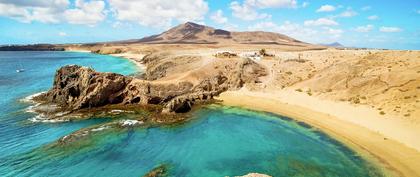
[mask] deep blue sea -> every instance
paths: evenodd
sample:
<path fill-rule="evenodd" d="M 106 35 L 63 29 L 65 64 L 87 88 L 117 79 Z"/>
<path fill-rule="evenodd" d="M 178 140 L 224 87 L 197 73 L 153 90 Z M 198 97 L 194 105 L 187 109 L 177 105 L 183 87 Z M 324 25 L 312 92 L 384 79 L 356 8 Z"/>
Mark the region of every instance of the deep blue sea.
<path fill-rule="evenodd" d="M 350 149 L 315 129 L 287 118 L 267 113 L 251 111 L 239 108 L 211 105 L 192 112 L 193 120 L 180 125 L 148 128 L 108 129 L 90 136 L 86 141 L 65 146 L 51 146 L 57 139 L 80 129 L 113 120 L 93 118 L 88 120 L 60 123 L 43 123 L 29 121 L 36 115 L 26 111 L 31 104 L 19 101 L 30 95 L 47 90 L 51 87 L 55 71 L 61 66 L 69 64 L 77 64 L 92 67 L 99 71 L 115 72 L 128 75 L 138 72 L 134 64 L 127 60 L 109 56 L 86 53 L 66 52 L 0 52 L 0 176 L 61 176 L 65 177 L 80 176 L 121 177 L 142 176 L 152 169 L 163 164 L 168 167 L 168 176 L 190 177 L 216 177 L 244 175 L 251 172 L 262 173 L 277 177 L 284 176 L 318 176 L 326 177 L 330 176 L 351 177 L 382 176 L 381 172 Z M 17 73 L 16 69 L 25 68 L 24 72 Z"/>

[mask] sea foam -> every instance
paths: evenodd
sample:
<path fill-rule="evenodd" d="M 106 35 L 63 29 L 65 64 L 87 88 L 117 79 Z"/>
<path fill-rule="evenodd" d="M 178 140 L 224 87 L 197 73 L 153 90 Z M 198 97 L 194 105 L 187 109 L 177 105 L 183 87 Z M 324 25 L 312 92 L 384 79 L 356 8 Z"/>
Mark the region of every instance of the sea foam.
<path fill-rule="evenodd" d="M 34 98 L 42 94 L 46 93 L 44 90 L 43 92 L 39 92 L 28 96 L 19 100 L 20 102 L 29 103 L 35 103 L 33 100 Z"/>

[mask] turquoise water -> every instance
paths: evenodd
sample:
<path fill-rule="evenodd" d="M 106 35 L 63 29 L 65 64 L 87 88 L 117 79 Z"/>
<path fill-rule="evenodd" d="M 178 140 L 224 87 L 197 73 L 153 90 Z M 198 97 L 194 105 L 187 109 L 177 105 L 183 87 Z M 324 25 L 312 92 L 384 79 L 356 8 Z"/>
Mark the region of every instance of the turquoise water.
<path fill-rule="evenodd" d="M 7 109 L 1 110 L 0 125 L 0 176 L 142 176 L 150 170 L 162 164 L 167 164 L 169 176 L 192 177 L 234 176 L 255 172 L 278 176 L 380 176 L 382 175 L 367 162 L 345 146 L 304 124 L 293 121 L 287 118 L 267 113 L 257 112 L 236 108 L 211 105 L 193 112 L 193 119 L 183 124 L 169 127 L 114 129 L 104 130 L 76 143 L 60 146 L 49 145 L 59 138 L 79 129 L 110 120 L 104 119 L 95 119 L 84 121 L 52 124 L 32 123 L 26 120 L 34 115 L 22 111 L 30 105 L 19 103 L 19 98 L 47 89 L 51 86 L 53 73 L 58 66 L 68 63 L 91 65 L 97 70 L 120 72 L 127 75 L 135 72 L 131 63 L 117 58 L 98 55 L 74 53 L 53 53 L 41 53 L 45 57 L 55 56 L 62 59 L 44 61 L 44 66 L 37 64 L 37 60 L 43 61 L 43 57 L 30 60 L 33 55 L 27 57 L 39 74 L 30 74 L 31 70 L 25 71 L 26 77 L 15 74 L 14 67 L 4 67 L 3 62 L 9 60 L 9 65 L 15 64 L 11 58 L 16 54 L 10 53 L 6 56 L 0 52 L 1 72 L 0 93 L 8 99 L 2 101 L 0 106 Z M 6 74 L 15 80 L 20 76 L 35 87 L 4 80 Z M 10 85 L 3 85 L 6 81 Z"/>
<path fill-rule="evenodd" d="M 47 124 L 33 124 L 27 120 L 35 116 L 34 114 L 26 113 L 25 110 L 30 105 L 19 100 L 35 93 L 48 90 L 52 85 L 55 72 L 59 67 L 70 64 L 78 64 L 86 66 L 90 66 L 99 71 L 116 72 L 127 75 L 137 72 L 136 67 L 130 62 L 124 59 L 101 55 L 96 55 L 88 53 L 62 52 L 0 52 L 0 162 L 2 157 L 29 151 L 32 149 L 56 140 L 58 138 L 76 130 L 102 121 L 104 120 L 92 120 L 73 123 Z M 16 69 L 24 68 L 26 72 L 17 73 Z"/>

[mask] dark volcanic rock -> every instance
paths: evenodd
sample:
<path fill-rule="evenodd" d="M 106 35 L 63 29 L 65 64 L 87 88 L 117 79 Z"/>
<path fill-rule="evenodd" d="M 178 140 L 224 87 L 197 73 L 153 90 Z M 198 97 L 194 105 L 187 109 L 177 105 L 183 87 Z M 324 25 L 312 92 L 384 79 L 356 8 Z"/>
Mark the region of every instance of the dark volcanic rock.
<path fill-rule="evenodd" d="M 131 77 L 113 73 L 103 73 L 97 72 L 89 68 L 75 65 L 65 66 L 56 71 L 53 88 L 46 93 L 40 96 L 40 99 L 47 103 L 57 104 L 62 108 L 61 111 L 73 111 L 86 108 L 98 107 L 110 104 L 120 104 L 124 105 L 128 104 L 151 105 L 161 105 L 163 113 L 169 113 L 173 112 L 178 113 L 188 112 L 194 104 L 207 101 L 227 90 L 240 88 L 246 83 L 256 83 L 259 76 L 264 75 L 266 70 L 251 60 L 243 60 L 234 64 L 233 69 L 217 72 L 194 82 L 188 80 L 175 82 L 161 82 L 153 80 L 146 80 L 136 79 Z M 147 77 L 160 78 L 167 68 L 163 69 L 158 69 Z"/>
<path fill-rule="evenodd" d="M 127 85 L 127 84 L 131 82 L 132 78 L 113 73 L 99 73 L 89 68 L 75 65 L 71 65 L 60 68 L 56 73 L 53 86 L 53 88 L 45 94 L 47 101 L 57 104 L 68 109 L 74 110 L 86 108 L 102 106 L 108 104 L 115 104 L 120 103 L 124 100 L 118 97 L 117 93 L 124 89 Z"/>

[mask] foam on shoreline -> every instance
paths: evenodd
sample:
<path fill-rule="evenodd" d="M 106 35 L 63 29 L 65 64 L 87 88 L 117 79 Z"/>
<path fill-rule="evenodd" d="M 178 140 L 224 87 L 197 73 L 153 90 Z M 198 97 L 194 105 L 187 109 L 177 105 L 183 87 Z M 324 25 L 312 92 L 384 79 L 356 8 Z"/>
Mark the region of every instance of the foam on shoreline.
<path fill-rule="evenodd" d="M 34 117 L 29 119 L 28 120 L 35 123 L 41 122 L 39 123 L 58 123 L 67 122 L 70 120 L 66 119 L 48 119 L 48 117 L 43 114 L 39 114 Z"/>
<path fill-rule="evenodd" d="M 44 92 L 39 92 L 28 96 L 21 99 L 18 101 L 25 103 L 35 103 L 33 100 L 34 98 L 42 94 L 46 93 L 46 91 L 42 91 Z"/>
<path fill-rule="evenodd" d="M 139 72 L 144 72 L 146 70 L 146 66 L 140 63 L 140 59 L 141 61 L 145 55 L 138 54 L 126 53 L 121 53 L 119 54 L 109 54 L 112 56 L 122 58 L 128 60 L 134 64 L 135 64 Z"/>
<path fill-rule="evenodd" d="M 25 112 L 30 113 L 36 114 L 37 115 L 33 117 L 28 119 L 30 121 L 36 123 L 40 122 L 43 123 L 58 123 L 70 121 L 67 119 L 49 119 L 46 115 L 42 113 L 38 113 L 36 110 L 41 104 L 42 103 L 38 103 L 33 100 L 36 97 L 44 93 L 47 93 L 44 91 L 42 92 L 36 93 L 28 96 L 19 100 L 19 101 L 24 103 L 33 104 L 25 108 Z M 65 115 L 69 112 L 59 112 L 54 115 L 58 117 Z"/>

